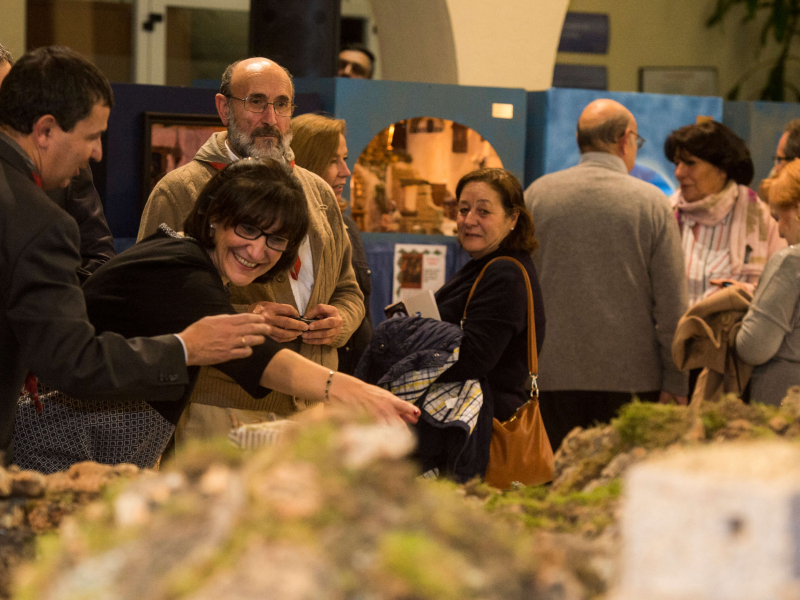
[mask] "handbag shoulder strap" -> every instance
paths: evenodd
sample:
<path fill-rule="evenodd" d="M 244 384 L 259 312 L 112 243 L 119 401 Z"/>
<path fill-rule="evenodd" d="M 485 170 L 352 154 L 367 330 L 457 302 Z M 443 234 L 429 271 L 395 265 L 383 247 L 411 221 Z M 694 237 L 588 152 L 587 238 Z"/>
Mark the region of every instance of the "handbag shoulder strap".
<path fill-rule="evenodd" d="M 496 261 L 504 260 L 512 262 L 518 266 L 522 273 L 525 282 L 527 294 L 528 349 L 528 368 L 530 377 L 531 395 L 535 393 L 538 397 L 538 388 L 537 384 L 538 370 L 538 356 L 536 344 L 536 334 L 534 316 L 534 310 L 532 290 L 528 273 L 524 266 L 516 259 L 511 257 L 501 256 L 493 259 L 485 265 L 476 279 L 469 293 L 462 317 L 461 324 L 462 327 L 467 318 L 467 310 L 472 297 L 487 268 Z"/>

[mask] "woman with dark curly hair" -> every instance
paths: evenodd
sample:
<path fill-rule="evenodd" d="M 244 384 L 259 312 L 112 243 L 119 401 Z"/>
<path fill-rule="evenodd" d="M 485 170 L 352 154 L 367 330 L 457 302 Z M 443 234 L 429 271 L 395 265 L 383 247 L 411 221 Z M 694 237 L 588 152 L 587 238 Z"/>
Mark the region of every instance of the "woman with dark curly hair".
<path fill-rule="evenodd" d="M 754 175 L 753 163 L 744 141 L 726 126 L 715 121 L 706 121 L 676 129 L 666 140 L 664 150 L 666 157 L 676 165 L 675 176 L 681 186 L 670 198 L 676 211 L 682 235 L 682 243 L 686 265 L 690 307 L 717 289 L 713 282 L 717 280 L 733 280 L 754 286 L 770 256 L 785 246 L 779 235 L 777 224 L 771 217 L 768 208 L 748 186 Z"/>

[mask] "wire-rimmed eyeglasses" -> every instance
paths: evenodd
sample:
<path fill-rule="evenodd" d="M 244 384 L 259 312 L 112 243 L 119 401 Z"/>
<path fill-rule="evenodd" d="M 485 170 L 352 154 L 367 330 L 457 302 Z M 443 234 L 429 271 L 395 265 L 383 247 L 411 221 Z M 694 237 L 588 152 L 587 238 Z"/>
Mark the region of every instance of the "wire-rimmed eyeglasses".
<path fill-rule="evenodd" d="M 268 102 L 265 96 L 259 95 L 245 97 L 244 99 L 232 96 L 226 96 L 229 98 L 238 100 L 243 102 L 245 110 L 255 113 L 263 113 L 267 108 L 271 104 L 277 116 L 288 117 L 292 116 L 294 109 L 297 106 L 287 99 L 279 99 L 272 102 Z"/>

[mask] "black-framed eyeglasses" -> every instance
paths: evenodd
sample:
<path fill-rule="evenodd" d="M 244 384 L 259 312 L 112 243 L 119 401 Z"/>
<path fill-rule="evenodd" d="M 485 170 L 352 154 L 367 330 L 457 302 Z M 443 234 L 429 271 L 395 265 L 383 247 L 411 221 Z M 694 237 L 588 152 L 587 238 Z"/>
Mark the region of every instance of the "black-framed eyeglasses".
<path fill-rule="evenodd" d="M 267 108 L 267 106 L 272 105 L 276 115 L 284 117 L 291 117 L 296 106 L 289 99 L 279 99 L 269 103 L 264 96 L 259 95 L 240 98 L 228 95 L 227 98 L 235 99 L 243 102 L 245 110 L 255 113 L 263 113 Z"/>
<path fill-rule="evenodd" d="M 775 155 L 774 157 L 773 155 L 773 160 L 775 165 L 793 160 L 791 157 Z"/>
<path fill-rule="evenodd" d="M 645 143 L 646 139 L 642 137 L 637 133 L 635 132 L 630 132 L 636 137 L 636 141 L 637 149 L 641 149 Z"/>
<path fill-rule="evenodd" d="M 244 223 L 240 223 L 235 226 L 234 231 L 241 238 L 251 241 L 256 240 L 264 235 L 267 247 L 280 252 L 285 252 L 289 244 L 289 240 L 283 237 L 265 232 L 257 227 Z"/>

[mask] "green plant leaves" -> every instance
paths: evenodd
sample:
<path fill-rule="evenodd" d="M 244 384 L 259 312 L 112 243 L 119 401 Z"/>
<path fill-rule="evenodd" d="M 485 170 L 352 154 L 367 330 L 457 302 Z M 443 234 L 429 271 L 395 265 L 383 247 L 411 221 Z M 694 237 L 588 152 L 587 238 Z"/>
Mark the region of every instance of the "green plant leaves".
<path fill-rule="evenodd" d="M 714 11 L 705 24 L 709 28 L 721 23 L 727 15 L 736 5 L 745 4 L 744 23 L 753 21 L 761 11 L 768 11 L 768 16 L 761 27 L 759 42 L 760 47 L 764 48 L 767 44 L 770 30 L 772 30 L 775 40 L 781 47 L 779 53 L 770 69 L 766 83 L 760 93 L 760 100 L 777 101 L 785 101 L 788 88 L 800 101 L 800 90 L 786 80 L 786 65 L 792 40 L 800 31 L 798 27 L 800 16 L 800 0 L 717 0 Z M 735 86 L 728 92 L 727 100 L 735 100 L 740 96 L 742 83 L 762 67 L 758 65 L 745 73 Z"/>

